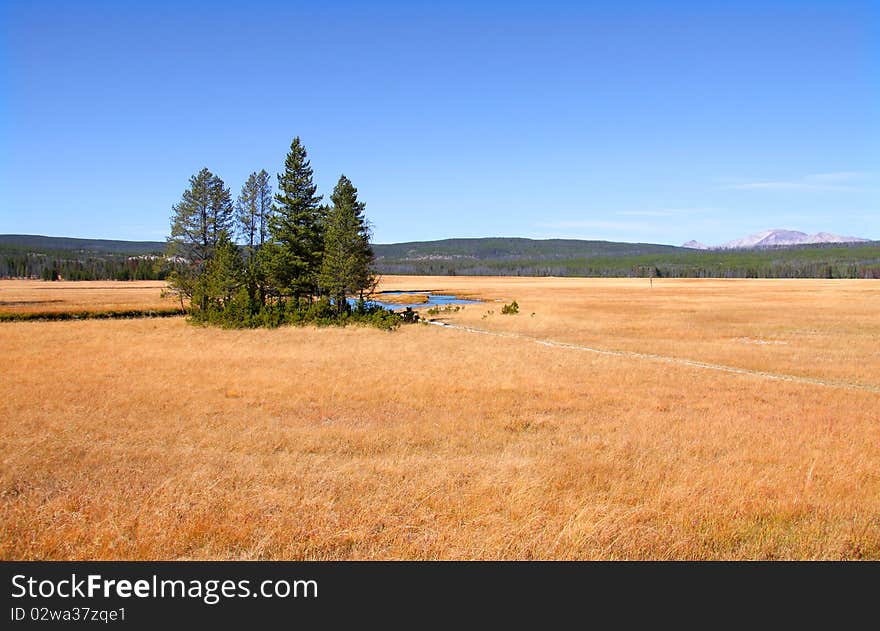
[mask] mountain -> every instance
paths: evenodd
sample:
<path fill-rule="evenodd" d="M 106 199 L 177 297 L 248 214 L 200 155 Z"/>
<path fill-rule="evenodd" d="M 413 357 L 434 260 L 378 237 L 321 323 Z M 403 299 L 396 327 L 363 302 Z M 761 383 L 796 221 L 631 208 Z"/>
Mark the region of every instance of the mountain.
<path fill-rule="evenodd" d="M 694 240 L 690 240 L 682 245 L 681 247 L 684 248 L 700 250 L 706 250 L 710 249 L 708 246 L 700 242 Z"/>
<path fill-rule="evenodd" d="M 743 249 L 830 243 L 853 243 L 868 242 L 868 239 L 846 236 L 841 236 L 823 232 L 813 235 L 798 231 L 779 229 L 765 231 L 750 235 L 744 238 L 727 242 L 712 249 Z"/>
<path fill-rule="evenodd" d="M 840 236 L 825 232 L 821 232 L 812 236 L 810 243 L 861 243 L 871 241 L 869 239 L 847 236 Z"/>

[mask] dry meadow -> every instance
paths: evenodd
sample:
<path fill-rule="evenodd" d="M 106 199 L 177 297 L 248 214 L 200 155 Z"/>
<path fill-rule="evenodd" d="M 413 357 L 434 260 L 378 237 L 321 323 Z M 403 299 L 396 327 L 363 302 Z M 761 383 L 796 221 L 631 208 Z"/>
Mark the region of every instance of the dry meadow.
<path fill-rule="evenodd" d="M 165 283 L 161 281 L 106 281 L 48 282 L 36 280 L 0 280 L 0 313 L 40 313 L 79 312 L 166 309 L 179 307 L 180 303 L 172 297 L 165 294 Z"/>
<path fill-rule="evenodd" d="M 0 559 L 880 559 L 880 285 L 877 281 L 679 280 L 530 278 L 387 277 L 382 289 L 435 290 L 481 298 L 487 302 L 432 316 L 462 328 L 411 324 L 391 333 L 365 328 L 226 330 L 192 326 L 184 318 L 0 323 L 3 368 L 0 379 Z M 160 283 L 32 283 L 0 282 L 0 310 L 24 307 L 7 303 L 62 300 L 95 308 L 162 303 Z M 520 314 L 500 315 L 500 306 L 516 298 Z"/>

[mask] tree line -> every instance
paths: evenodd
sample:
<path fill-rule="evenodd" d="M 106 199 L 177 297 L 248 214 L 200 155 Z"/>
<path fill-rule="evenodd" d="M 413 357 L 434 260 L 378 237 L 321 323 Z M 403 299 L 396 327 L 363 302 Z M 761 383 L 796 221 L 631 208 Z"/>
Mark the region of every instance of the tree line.
<path fill-rule="evenodd" d="M 396 246 L 374 246 L 376 271 L 381 274 L 555 276 L 596 277 L 745 278 L 811 278 L 880 279 L 880 245 L 855 247 L 814 247 L 744 253 L 687 253 L 683 254 L 570 258 L 555 257 L 513 258 L 505 255 L 496 260 L 461 257 L 444 259 L 416 254 L 412 257 L 383 255 L 385 250 Z M 61 250 L 55 247 L 0 246 L 0 277 L 52 280 L 165 280 L 175 266 L 173 260 L 161 255 L 162 250 L 135 256 L 122 253 L 85 251 L 81 249 Z"/>
<path fill-rule="evenodd" d="M 77 252 L 28 252 L 0 247 L 0 278 L 26 278 L 53 281 L 61 279 L 74 281 L 109 280 L 127 281 L 132 280 L 163 280 L 171 273 L 171 264 L 162 256 L 132 256 L 117 254 L 85 255 Z"/>
<path fill-rule="evenodd" d="M 390 311 L 369 305 L 368 299 L 377 285 L 369 223 L 365 215 L 365 204 L 358 199 L 358 190 L 344 174 L 340 176 L 327 205 L 318 193 L 307 151 L 297 136 L 292 142 L 282 172 L 277 175 L 277 190 L 273 192 L 267 171 L 251 172 L 235 201 L 222 179 L 205 168 L 192 176 L 179 202 L 172 207 L 171 233 L 167 241 L 167 257 L 177 262 L 168 279 L 171 290 L 187 302 L 193 320 L 229 326 L 275 326 L 286 323 L 342 323 L 358 320 L 385 328 L 393 328 L 401 319 Z"/>
<path fill-rule="evenodd" d="M 445 258 L 414 255 L 410 258 L 379 256 L 376 267 L 384 274 L 519 276 L 620 277 L 705 278 L 775 278 L 880 279 L 880 245 L 829 248 L 810 247 L 744 252 L 695 252 L 630 256 L 563 257 L 481 258 L 461 256 Z"/>

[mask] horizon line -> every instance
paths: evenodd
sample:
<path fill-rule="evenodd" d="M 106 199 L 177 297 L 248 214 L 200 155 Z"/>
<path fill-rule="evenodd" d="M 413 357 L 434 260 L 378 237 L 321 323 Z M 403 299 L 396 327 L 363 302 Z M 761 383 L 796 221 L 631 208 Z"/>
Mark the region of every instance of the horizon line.
<path fill-rule="evenodd" d="M 382 246 L 457 240 L 514 239 L 533 241 L 573 241 L 615 243 L 619 243 L 635 245 L 657 245 L 698 251 L 702 248 L 686 248 L 683 243 L 678 245 L 669 243 L 649 241 L 633 241 L 578 237 L 548 237 L 542 238 L 515 236 L 488 235 L 477 237 L 448 237 L 428 239 L 414 239 L 391 242 L 371 242 L 371 245 Z M 62 239 L 75 239 L 93 241 L 114 241 L 136 243 L 164 243 L 168 237 L 160 239 L 130 239 L 114 237 L 89 237 L 66 235 L 55 235 L 24 233 L 0 233 L 0 237 L 36 237 Z M 802 245 L 843 245 L 861 243 L 880 243 L 880 238 L 866 237 L 852 237 L 858 239 L 866 239 L 866 241 L 822 242 L 789 244 L 793 246 Z M 723 249 L 724 243 L 716 245 L 708 245 L 697 239 L 690 239 L 684 243 L 695 242 L 705 246 L 709 249 Z M 785 230 L 796 231 L 789 229 L 780 228 L 771 230 Z"/>

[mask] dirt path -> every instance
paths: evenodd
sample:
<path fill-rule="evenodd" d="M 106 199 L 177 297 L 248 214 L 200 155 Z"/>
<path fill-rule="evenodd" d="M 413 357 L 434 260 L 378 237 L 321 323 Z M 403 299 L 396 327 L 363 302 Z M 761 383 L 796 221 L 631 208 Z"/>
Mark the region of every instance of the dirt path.
<path fill-rule="evenodd" d="M 827 380 L 801 376 L 782 374 L 736 367 L 662 355 L 599 348 L 576 344 L 543 339 L 523 334 L 495 331 L 447 323 L 437 320 L 428 322 L 444 328 L 485 335 L 526 340 L 546 346 L 588 352 L 602 355 L 660 362 L 703 369 L 757 377 L 774 380 L 828 387 L 852 389 L 876 393 L 880 393 L 880 386 L 876 385 Z"/>

